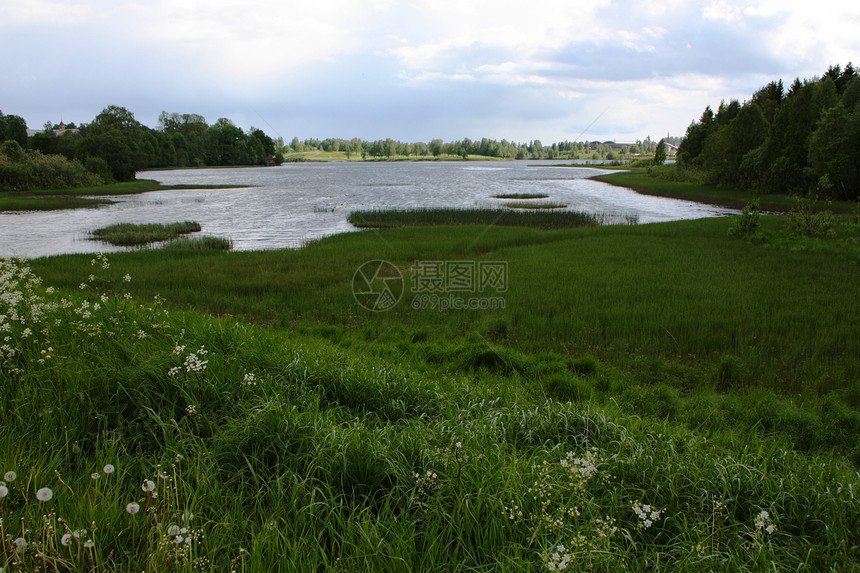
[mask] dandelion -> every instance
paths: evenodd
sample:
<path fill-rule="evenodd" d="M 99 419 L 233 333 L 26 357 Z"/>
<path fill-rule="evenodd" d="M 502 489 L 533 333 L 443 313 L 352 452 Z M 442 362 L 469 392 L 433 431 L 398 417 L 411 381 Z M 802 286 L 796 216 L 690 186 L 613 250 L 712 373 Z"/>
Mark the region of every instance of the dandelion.
<path fill-rule="evenodd" d="M 36 492 L 36 496 L 38 500 L 42 502 L 46 502 L 51 500 L 53 496 L 53 491 L 49 488 L 45 487 L 40 489 Z"/>
<path fill-rule="evenodd" d="M 70 546 L 72 542 L 73 536 L 71 533 L 66 533 L 62 536 L 60 541 L 62 545 L 66 547 Z"/>
<path fill-rule="evenodd" d="M 99 473 L 96 472 L 91 474 L 91 478 L 94 480 L 98 480 L 101 477 Z"/>
<path fill-rule="evenodd" d="M 179 526 L 175 525 L 170 525 L 167 530 L 167 535 L 172 537 L 176 536 L 180 534 L 180 530 Z"/>
<path fill-rule="evenodd" d="M 141 488 L 143 492 L 149 493 L 155 490 L 156 484 L 152 480 L 148 480 L 148 479 L 143 481 Z"/>
<path fill-rule="evenodd" d="M 194 514 L 188 511 L 185 511 L 182 515 L 181 519 L 183 520 L 181 521 L 189 521 L 193 519 L 194 518 Z"/>
<path fill-rule="evenodd" d="M 26 549 L 27 544 L 26 540 L 22 537 L 19 537 L 14 540 L 14 544 L 18 552 L 22 552 Z"/>
<path fill-rule="evenodd" d="M 140 508 L 139 504 L 135 502 L 130 502 L 130 503 L 126 505 L 126 510 L 129 514 L 134 515 L 139 512 Z"/>
<path fill-rule="evenodd" d="M 0 485 L 0 499 L 1 499 L 5 498 L 8 494 L 9 492 L 8 488 L 4 485 Z"/>
<path fill-rule="evenodd" d="M 17 478 L 17 473 L 13 471 L 9 471 L 4 474 L 4 480 L 7 482 L 14 482 Z"/>
<path fill-rule="evenodd" d="M 115 468 L 112 464 L 108 464 L 104 466 L 103 471 L 106 474 L 110 474 L 114 473 L 115 469 Z"/>
<path fill-rule="evenodd" d="M 85 548 L 90 548 L 94 547 L 94 543 L 93 540 L 89 539 L 88 539 L 83 544 Z"/>

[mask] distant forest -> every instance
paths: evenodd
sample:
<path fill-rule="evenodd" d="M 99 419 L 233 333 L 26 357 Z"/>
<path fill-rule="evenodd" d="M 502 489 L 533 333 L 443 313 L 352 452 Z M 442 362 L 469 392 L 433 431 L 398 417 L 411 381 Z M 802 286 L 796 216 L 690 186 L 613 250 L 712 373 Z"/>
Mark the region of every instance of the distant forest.
<path fill-rule="evenodd" d="M 523 143 L 487 139 L 447 142 L 437 139 L 427 142 L 407 143 L 390 139 L 373 141 L 336 139 L 293 139 L 288 145 L 280 138 L 274 140 L 261 130 L 254 128 L 244 131 L 227 118 L 221 118 L 211 125 L 201 115 L 161 112 L 156 129 L 148 128 L 136 120 L 132 112 L 120 106 L 108 106 L 91 123 L 80 126 L 46 123 L 44 129 L 29 136 L 26 122 L 17 115 L 0 115 L 0 190 L 36 188 L 46 185 L 69 186 L 76 184 L 92 184 L 92 179 L 83 182 L 85 172 L 107 181 L 123 181 L 133 179 L 137 171 L 153 168 L 263 165 L 305 160 L 310 151 L 336 152 L 347 159 L 354 158 L 388 160 L 396 159 L 482 156 L 511 159 L 625 159 L 641 154 L 653 154 L 656 146 L 650 139 L 622 145 L 611 142 L 563 142 L 545 146 L 539 140 Z"/>
<path fill-rule="evenodd" d="M 707 183 L 736 186 L 765 193 L 813 194 L 831 199 L 857 199 L 860 195 L 860 77 L 850 62 L 844 69 L 837 65 L 831 66 L 823 76 L 801 81 L 797 78 L 786 90 L 781 80 L 771 82 L 754 93 L 751 99 L 742 104 L 737 101 L 721 102 L 715 114 L 710 106 L 705 109 L 700 119 L 690 125 L 678 149 L 677 164 L 673 169 L 665 168 L 662 174 L 694 180 L 700 178 Z"/>

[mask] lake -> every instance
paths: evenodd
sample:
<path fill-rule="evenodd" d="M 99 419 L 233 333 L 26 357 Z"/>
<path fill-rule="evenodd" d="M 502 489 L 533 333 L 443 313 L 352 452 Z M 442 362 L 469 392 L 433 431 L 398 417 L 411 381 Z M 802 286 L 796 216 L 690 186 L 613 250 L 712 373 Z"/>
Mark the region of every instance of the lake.
<path fill-rule="evenodd" d="M 232 239 L 235 250 L 261 250 L 300 247 L 309 240 L 357 229 L 345 220 L 350 211 L 361 209 L 441 207 L 500 207 L 504 201 L 492 197 L 499 194 L 538 193 L 549 195 L 547 201 L 566 203 L 569 209 L 616 216 L 619 220 L 632 215 L 642 223 L 720 216 L 738 211 L 685 201 L 641 195 L 631 190 L 588 179 L 608 171 L 585 167 L 556 167 L 560 162 L 512 161 L 508 162 L 424 162 L 296 163 L 273 167 L 245 168 L 220 168 L 140 172 L 138 178 L 156 180 L 165 184 L 204 184 L 251 185 L 247 188 L 156 191 L 142 194 L 111 197 L 117 203 L 96 208 L 57 211 L 0 213 L 0 256 L 29 258 L 58 254 L 125 250 L 87 237 L 92 230 L 116 223 L 166 223 L 187 220 L 200 222 L 203 234 Z"/>

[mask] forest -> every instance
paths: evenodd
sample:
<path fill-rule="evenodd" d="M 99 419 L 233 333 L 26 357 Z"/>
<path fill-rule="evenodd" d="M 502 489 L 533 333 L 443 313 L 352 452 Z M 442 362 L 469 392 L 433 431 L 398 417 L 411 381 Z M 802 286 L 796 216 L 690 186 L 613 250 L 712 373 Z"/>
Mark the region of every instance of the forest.
<path fill-rule="evenodd" d="M 79 185 L 93 185 L 93 176 L 104 182 L 132 180 L 137 171 L 156 168 L 271 165 L 291 161 L 304 161 L 306 152 L 318 151 L 339 153 L 347 159 L 373 160 L 486 157 L 505 159 L 624 159 L 654 152 L 656 145 L 650 138 L 627 145 L 619 145 L 612 142 L 560 142 L 545 146 L 538 140 L 522 143 L 484 138 L 475 142 L 468 138 L 451 142 L 434 139 L 428 142 L 405 142 L 389 139 L 371 141 L 337 138 L 300 140 L 296 137 L 288 144 L 281 138 L 273 139 L 261 130 L 252 127 L 246 132 L 225 117 L 210 125 L 202 115 L 161 112 L 155 129 L 142 125 L 127 108 L 109 105 L 90 123 L 79 126 L 46 123 L 43 130 L 28 136 L 27 123 L 18 115 L 0 115 L 0 190 L 26 190 L 44 188 L 62 188 Z"/>
<path fill-rule="evenodd" d="M 771 82 L 757 91 L 743 104 L 735 100 L 721 102 L 715 114 L 709 105 L 699 119 L 690 125 L 679 147 L 675 172 L 665 168 L 665 176 L 693 179 L 702 178 L 705 183 L 735 186 L 765 194 L 776 193 L 811 194 L 836 200 L 857 199 L 860 193 L 860 75 L 850 62 L 844 69 L 837 65 L 831 66 L 823 76 L 805 80 L 795 79 L 786 91 L 782 80 Z"/>

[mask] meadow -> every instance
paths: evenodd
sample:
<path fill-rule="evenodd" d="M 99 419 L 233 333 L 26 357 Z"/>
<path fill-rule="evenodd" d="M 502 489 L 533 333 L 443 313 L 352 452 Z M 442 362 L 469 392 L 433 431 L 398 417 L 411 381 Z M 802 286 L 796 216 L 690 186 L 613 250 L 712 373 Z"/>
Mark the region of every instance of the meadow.
<path fill-rule="evenodd" d="M 860 226 L 844 216 L 826 237 L 812 238 L 793 235 L 785 217 L 762 217 L 760 230 L 750 239 L 729 238 L 730 218 L 645 225 L 545 229 L 481 224 L 374 229 L 326 238 L 294 251 L 230 252 L 158 250 L 2 263 L 0 432 L 2 565 L 9 571 L 385 570 L 674 571 L 857 570 L 860 545 L 860 347 L 860 301 Z M 430 293 L 434 296 L 503 299 L 494 309 L 429 306 L 420 279 L 438 262 L 505 266 L 504 282 Z M 354 295 L 358 268 L 373 260 L 386 260 L 403 275 L 402 299 L 385 312 L 365 310 Z"/>

